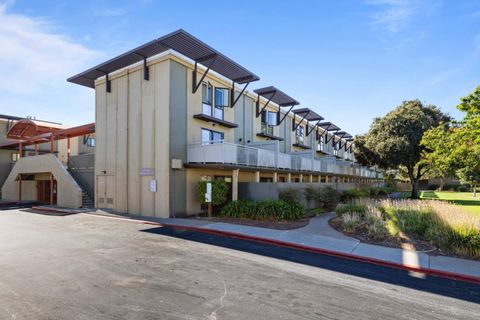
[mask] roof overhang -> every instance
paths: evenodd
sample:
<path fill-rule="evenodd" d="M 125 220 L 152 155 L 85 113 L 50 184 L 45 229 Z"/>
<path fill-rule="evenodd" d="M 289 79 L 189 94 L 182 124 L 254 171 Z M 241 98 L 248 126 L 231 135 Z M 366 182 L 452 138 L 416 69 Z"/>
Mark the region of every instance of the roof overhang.
<path fill-rule="evenodd" d="M 199 63 L 208 65 L 210 69 L 235 82 L 241 84 L 259 80 L 258 76 L 193 36 L 182 29 L 180 29 L 171 33 L 149 42 L 125 53 L 69 78 L 67 81 L 92 88 L 95 88 L 95 80 L 99 78 L 138 62 L 143 61 L 146 67 L 146 59 L 171 49 Z"/>
<path fill-rule="evenodd" d="M 297 105 L 301 104 L 299 102 L 282 91 L 273 86 L 269 86 L 269 87 L 260 88 L 254 90 L 255 93 L 264 98 L 275 103 L 281 107 L 288 107 Z"/>
<path fill-rule="evenodd" d="M 308 108 L 300 108 L 302 109 L 297 109 L 293 110 L 294 115 L 298 115 L 305 118 L 308 121 L 317 121 L 324 120 L 324 118 L 315 112 Z"/>
<path fill-rule="evenodd" d="M 327 131 L 337 131 L 341 129 L 337 126 L 330 122 L 322 122 L 317 126 Z"/>

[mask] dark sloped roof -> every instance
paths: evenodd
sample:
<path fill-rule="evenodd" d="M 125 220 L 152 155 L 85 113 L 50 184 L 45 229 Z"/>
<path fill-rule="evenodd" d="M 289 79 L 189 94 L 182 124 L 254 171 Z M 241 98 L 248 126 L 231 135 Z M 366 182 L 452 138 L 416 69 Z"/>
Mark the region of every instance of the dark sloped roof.
<path fill-rule="evenodd" d="M 330 131 L 335 131 L 340 130 L 340 128 L 332 123 L 330 122 L 322 122 L 317 126 L 325 130 Z"/>
<path fill-rule="evenodd" d="M 299 102 L 286 94 L 280 90 L 273 86 L 268 86 L 270 87 L 258 88 L 260 89 L 255 89 L 254 92 L 263 97 L 272 101 L 282 107 L 283 106 L 291 106 L 300 104 Z"/>
<path fill-rule="evenodd" d="M 66 80 L 70 82 L 89 87 L 94 88 L 94 81 L 98 78 L 107 74 L 123 68 L 165 51 L 172 49 L 199 63 L 211 65 L 210 69 L 239 84 L 259 80 L 259 77 L 245 68 L 206 44 L 185 31 L 180 29 L 171 33 L 147 43 L 96 66 Z"/>
<path fill-rule="evenodd" d="M 297 109 L 293 110 L 294 114 L 301 116 L 301 117 L 305 116 L 305 119 L 309 121 L 317 121 L 325 119 L 312 110 L 308 108 L 299 108 L 301 109 Z"/>

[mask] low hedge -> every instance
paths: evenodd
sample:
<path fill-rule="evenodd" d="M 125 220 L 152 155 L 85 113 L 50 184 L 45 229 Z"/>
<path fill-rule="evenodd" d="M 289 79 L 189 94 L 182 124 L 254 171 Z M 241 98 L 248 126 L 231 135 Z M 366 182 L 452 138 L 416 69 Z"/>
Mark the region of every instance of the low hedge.
<path fill-rule="evenodd" d="M 227 204 L 222 208 L 219 215 L 223 217 L 236 218 L 244 218 L 258 220 L 294 220 L 303 218 L 305 215 L 305 209 L 299 202 L 289 202 L 282 200 L 265 200 L 261 201 L 245 200 L 237 200 L 239 201 L 234 201 Z"/>

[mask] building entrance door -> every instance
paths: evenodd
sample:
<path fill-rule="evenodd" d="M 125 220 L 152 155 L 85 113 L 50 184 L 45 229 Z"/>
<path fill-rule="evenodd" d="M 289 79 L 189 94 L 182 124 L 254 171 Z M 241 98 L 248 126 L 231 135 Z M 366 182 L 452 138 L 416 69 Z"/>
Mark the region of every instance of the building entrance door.
<path fill-rule="evenodd" d="M 55 180 L 49 181 L 51 180 L 37 180 L 36 182 L 37 196 L 37 201 L 42 204 L 56 204 L 57 202 L 57 181 Z"/>
<path fill-rule="evenodd" d="M 105 209 L 114 209 L 114 197 L 115 189 L 114 180 L 114 176 L 110 175 L 98 175 L 97 178 L 97 207 Z"/>

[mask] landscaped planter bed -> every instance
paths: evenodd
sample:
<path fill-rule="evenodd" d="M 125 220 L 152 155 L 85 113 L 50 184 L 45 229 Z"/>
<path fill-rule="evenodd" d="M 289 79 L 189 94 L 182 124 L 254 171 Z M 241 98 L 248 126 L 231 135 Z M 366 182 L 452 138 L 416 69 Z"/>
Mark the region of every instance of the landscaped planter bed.
<path fill-rule="evenodd" d="M 439 254 L 480 259 L 480 217 L 464 211 L 462 207 L 441 201 L 409 200 L 384 200 L 359 199 L 337 208 L 337 217 L 330 220 L 330 225 L 339 231 L 365 242 L 388 246 L 427 252 L 431 254 Z"/>

